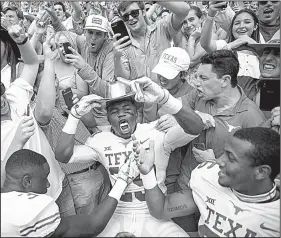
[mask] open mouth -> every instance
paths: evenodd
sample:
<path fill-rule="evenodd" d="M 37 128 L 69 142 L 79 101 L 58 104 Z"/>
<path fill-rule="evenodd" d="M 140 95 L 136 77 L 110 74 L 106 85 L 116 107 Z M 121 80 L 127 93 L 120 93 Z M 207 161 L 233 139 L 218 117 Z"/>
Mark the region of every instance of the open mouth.
<path fill-rule="evenodd" d="M 276 66 L 272 64 L 264 64 L 263 67 L 264 70 L 268 70 L 272 71 L 275 70 Z"/>
<path fill-rule="evenodd" d="M 97 44 L 91 43 L 91 47 L 93 47 L 93 49 L 96 45 Z"/>
<path fill-rule="evenodd" d="M 131 26 L 135 26 L 137 23 L 137 21 L 131 21 L 127 23 Z"/>
<path fill-rule="evenodd" d="M 264 14 L 270 14 L 275 10 L 268 8 L 264 10 Z"/>
<path fill-rule="evenodd" d="M 127 120 L 123 119 L 119 122 L 120 131 L 124 134 L 130 133 L 131 129 L 129 124 Z"/>

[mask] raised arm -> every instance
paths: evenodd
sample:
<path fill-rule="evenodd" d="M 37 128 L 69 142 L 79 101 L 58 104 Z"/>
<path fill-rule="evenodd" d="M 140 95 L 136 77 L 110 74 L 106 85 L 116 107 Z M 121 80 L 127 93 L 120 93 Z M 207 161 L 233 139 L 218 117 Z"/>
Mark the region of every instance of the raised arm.
<path fill-rule="evenodd" d="M 181 28 L 182 24 L 190 9 L 190 7 L 188 3 L 184 2 L 171 2 L 159 1 L 158 4 L 159 5 L 164 7 L 171 11 L 173 13 L 172 20 L 172 25 L 175 30 L 179 30 Z"/>
<path fill-rule="evenodd" d="M 22 59 L 24 63 L 24 65 L 20 78 L 24 79 L 24 80 L 32 86 L 33 86 L 38 72 L 39 62 L 38 57 L 28 38 L 25 33 L 23 28 L 22 28 L 18 25 L 12 25 L 14 26 L 10 26 L 9 25 L 8 32 L 11 37 L 17 44 L 21 54 Z"/>
<path fill-rule="evenodd" d="M 73 103 L 74 104 L 71 110 L 67 120 L 58 140 L 57 145 L 55 149 L 55 156 L 57 160 L 64 163 L 68 163 L 69 161 L 73 163 L 79 163 L 88 162 L 89 160 L 93 160 L 93 150 L 89 147 L 85 145 L 82 145 L 74 147 L 75 135 L 78 125 L 80 118 L 85 115 L 91 111 L 93 105 L 92 104 L 102 98 L 96 95 L 87 95 L 89 96 L 84 96 L 79 102 L 78 98 L 74 98 Z M 80 158 L 71 158 L 76 150 L 78 150 L 84 155 L 83 160 Z"/>
<path fill-rule="evenodd" d="M 76 22 L 80 21 L 82 17 L 85 17 L 81 6 L 79 2 L 71 1 L 70 3 L 73 9 L 72 17 L 75 22 Z"/>
<path fill-rule="evenodd" d="M 210 3 L 210 6 L 207 15 L 201 34 L 200 43 L 202 47 L 207 53 L 211 53 L 217 50 L 216 41 L 216 39 L 212 37 L 212 33 L 213 29 L 214 19 L 218 11 L 219 13 L 220 11 L 220 6 L 223 6 L 227 3 L 225 2 L 221 2 L 219 3 Z"/>
<path fill-rule="evenodd" d="M 48 37 L 46 41 L 43 45 L 44 57 L 45 57 L 43 74 L 38 91 L 37 98 L 36 96 L 35 117 L 37 121 L 38 121 L 40 125 L 45 125 L 49 123 L 52 118 L 55 106 L 56 96 L 55 78 L 54 63 L 55 58 L 57 55 L 57 50 L 51 50 L 51 37 Z"/>
<path fill-rule="evenodd" d="M 149 150 L 140 149 L 138 161 L 138 167 L 141 173 L 141 177 L 144 185 L 146 201 L 151 215 L 158 219 L 166 219 L 188 215 L 192 214 L 198 210 L 196 205 L 193 199 L 192 192 L 190 189 L 177 192 L 173 193 L 169 195 L 165 196 L 161 190 L 158 185 L 153 167 L 154 163 L 155 154 L 154 149 L 154 145 L 153 141 L 150 141 Z"/>

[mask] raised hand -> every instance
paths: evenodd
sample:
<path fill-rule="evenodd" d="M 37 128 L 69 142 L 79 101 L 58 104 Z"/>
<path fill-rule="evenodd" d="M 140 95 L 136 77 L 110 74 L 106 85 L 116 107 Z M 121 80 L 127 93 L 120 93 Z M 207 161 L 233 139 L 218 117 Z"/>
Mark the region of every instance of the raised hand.
<path fill-rule="evenodd" d="M 8 32 L 12 39 L 17 43 L 22 43 L 25 39 L 27 37 L 24 30 L 21 26 L 17 25 L 10 25 L 8 29 Z"/>
<path fill-rule="evenodd" d="M 71 63 L 75 68 L 79 70 L 80 69 L 84 68 L 85 67 L 87 63 L 86 62 L 83 58 L 76 50 L 69 46 L 69 47 L 67 48 L 71 50 L 73 54 L 66 54 L 65 56 L 65 60 L 67 63 Z"/>
<path fill-rule="evenodd" d="M 75 117 L 79 119 L 83 116 L 90 112 L 92 108 L 97 107 L 101 107 L 101 105 L 100 105 L 103 99 L 102 97 L 92 94 L 90 95 L 88 95 L 81 98 L 81 100 L 78 100 L 77 95 L 75 99 L 73 96 L 73 103 L 75 103 L 71 109 L 71 114 Z"/>
<path fill-rule="evenodd" d="M 135 150 L 136 152 L 134 153 L 139 155 L 137 156 L 136 154 L 136 159 L 138 168 L 141 173 L 141 174 L 145 175 L 147 174 L 153 169 L 155 158 L 154 142 L 155 141 L 151 140 L 149 142 L 149 149 L 147 150 L 141 147 L 139 147 L 138 143 L 137 145 L 138 141 L 135 145 L 134 143 L 133 151 Z"/>
<path fill-rule="evenodd" d="M 17 129 L 14 137 L 21 146 L 24 146 L 28 140 L 29 140 L 32 135 L 34 135 L 35 129 L 34 120 L 32 116 L 23 116 L 23 118 L 19 125 Z"/>
<path fill-rule="evenodd" d="M 210 17 L 214 17 L 217 13 L 219 11 L 223 9 L 220 7 L 226 6 L 227 2 L 214 3 L 210 1 L 209 7 L 208 14 Z"/>
<path fill-rule="evenodd" d="M 121 166 L 119 170 L 118 177 L 119 178 L 123 180 L 128 184 L 129 184 L 138 176 L 140 171 L 139 170 L 137 165 L 138 157 L 138 153 L 136 149 L 139 147 L 135 137 L 136 136 L 132 135 L 132 139 L 134 140 L 133 144 L 135 148 L 133 148 L 133 153 L 130 154 L 129 158 L 126 162 L 126 163 Z"/>
<path fill-rule="evenodd" d="M 168 100 L 168 96 L 169 94 L 167 90 L 165 90 L 157 84 L 153 82 L 150 78 L 146 77 L 142 77 L 137 79 L 130 82 L 132 90 L 136 93 L 135 98 L 135 100 L 139 102 L 154 103 L 164 103 Z"/>
<path fill-rule="evenodd" d="M 53 34 L 46 36 L 46 40 L 43 44 L 43 51 L 45 59 L 47 59 L 54 60 L 58 55 L 58 51 L 57 51 L 55 43 L 53 42 L 52 41 L 54 34 Z"/>

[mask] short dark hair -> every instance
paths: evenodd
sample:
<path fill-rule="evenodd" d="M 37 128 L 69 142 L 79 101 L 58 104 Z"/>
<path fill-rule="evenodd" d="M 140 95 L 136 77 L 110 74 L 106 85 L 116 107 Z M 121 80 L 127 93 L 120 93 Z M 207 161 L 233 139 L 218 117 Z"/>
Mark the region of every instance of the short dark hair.
<path fill-rule="evenodd" d="M 18 18 L 23 20 L 24 18 L 23 12 L 17 7 L 15 6 L 7 6 L 9 7 L 5 7 L 3 10 L 3 13 L 6 14 L 8 10 L 16 12 L 16 14 Z"/>
<path fill-rule="evenodd" d="M 245 8 L 237 12 L 234 16 L 231 22 L 230 27 L 230 35 L 229 42 L 232 42 L 236 40 L 233 35 L 232 30 L 234 22 L 238 15 L 245 12 L 252 16 L 254 21 L 254 25 L 257 26 L 257 29 L 252 32 L 251 38 L 255 40 L 256 42 L 260 42 L 259 22 L 259 20 L 256 14 L 250 9 Z"/>
<path fill-rule="evenodd" d="M 204 64 L 211 64 L 213 72 L 217 74 L 219 76 L 217 77 L 222 77 L 224 75 L 230 75 L 231 77 L 231 86 L 236 88 L 237 84 L 237 77 L 239 70 L 239 62 L 237 57 L 237 53 L 229 50 L 218 50 L 214 52 L 206 55 L 204 55 L 201 59 L 201 63 Z"/>
<path fill-rule="evenodd" d="M 62 8 L 64 13 L 65 11 L 66 13 L 66 9 L 63 3 L 61 2 L 56 2 L 55 1 L 54 6 L 56 5 L 60 5 Z"/>
<path fill-rule="evenodd" d="M 280 135 L 276 132 L 270 128 L 256 127 L 250 128 L 244 128 L 236 131 L 233 135 L 234 137 L 250 142 L 254 147 L 254 149 L 250 151 L 247 155 L 252 161 L 252 165 L 255 166 L 263 165 L 267 165 L 271 167 L 271 171 L 270 178 L 273 181 L 280 172 Z"/>
<path fill-rule="evenodd" d="M 31 172 L 34 168 L 38 167 L 42 167 L 47 162 L 46 158 L 42 155 L 38 153 L 28 149 L 22 149 L 13 153 L 8 159 L 6 165 L 5 170 L 7 174 L 13 174 L 17 172 L 17 171 L 26 172 Z"/>
<path fill-rule="evenodd" d="M 143 1 L 122 1 L 118 6 L 117 10 L 118 10 L 119 15 L 121 16 L 121 11 L 123 12 L 127 10 L 125 9 L 129 8 L 127 7 L 134 3 L 137 3 L 141 10 L 144 10 L 145 9 L 145 5 Z"/>
<path fill-rule="evenodd" d="M 196 6 L 192 5 L 191 7 L 190 5 L 190 10 L 194 10 L 197 17 L 200 19 L 202 18 L 203 14 L 200 8 Z"/>

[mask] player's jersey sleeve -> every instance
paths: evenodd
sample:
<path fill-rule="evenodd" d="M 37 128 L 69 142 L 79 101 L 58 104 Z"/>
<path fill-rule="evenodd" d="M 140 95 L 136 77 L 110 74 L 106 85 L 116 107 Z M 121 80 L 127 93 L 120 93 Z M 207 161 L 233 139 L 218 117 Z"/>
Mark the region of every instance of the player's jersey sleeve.
<path fill-rule="evenodd" d="M 88 139 L 85 144 L 86 145 L 75 145 L 73 151 L 73 153 L 69 161 L 69 163 L 86 163 L 94 160 L 95 161 L 99 161 L 99 156 L 97 152 L 93 149 L 87 145 Z"/>
<path fill-rule="evenodd" d="M 58 226 L 61 220 L 59 210 L 56 204 L 54 199 L 46 195 L 41 194 L 27 193 L 9 192 L 11 193 L 1 193 L 1 236 L 4 237 L 44 237 L 48 235 L 53 233 Z"/>

